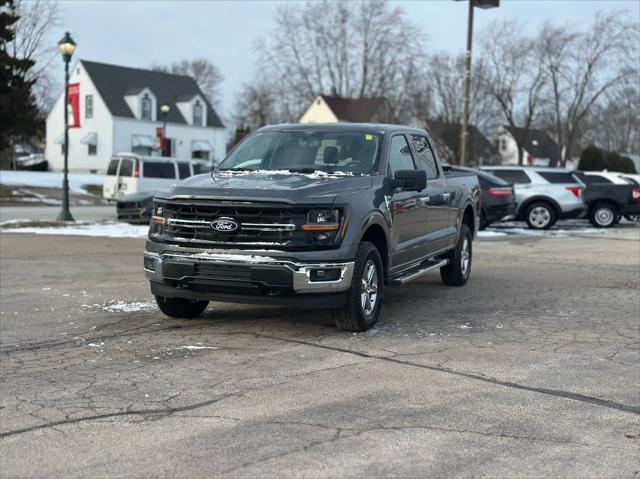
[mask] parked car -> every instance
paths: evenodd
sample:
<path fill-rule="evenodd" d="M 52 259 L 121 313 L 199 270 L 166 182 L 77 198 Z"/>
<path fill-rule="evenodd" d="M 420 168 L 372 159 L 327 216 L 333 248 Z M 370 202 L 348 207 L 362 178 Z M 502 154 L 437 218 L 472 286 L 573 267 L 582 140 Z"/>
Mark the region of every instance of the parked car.
<path fill-rule="evenodd" d="M 141 193 L 134 193 L 123 197 L 118 200 L 116 204 L 117 220 L 133 224 L 150 224 L 153 208 L 153 202 L 154 192 L 143 192 Z"/>
<path fill-rule="evenodd" d="M 619 173 L 619 176 L 628 180 L 637 185 L 640 185 L 640 174 L 639 174 Z"/>
<path fill-rule="evenodd" d="M 547 229 L 554 225 L 558 219 L 581 218 L 586 212 L 586 206 L 582 197 L 585 186 L 573 174 L 570 170 L 560 168 L 544 167 L 493 166 L 480 168 L 514 185 L 517 206 L 515 216 L 517 220 L 526 221 L 529 227 L 533 229 Z"/>
<path fill-rule="evenodd" d="M 622 181 L 615 183 L 602 175 L 591 172 L 578 172 L 577 176 L 588 186 L 584 198 L 588 208 L 588 217 L 593 225 L 599 227 L 609 227 L 618 223 L 623 215 L 634 222 L 640 214 L 640 187 L 630 181 Z"/>
<path fill-rule="evenodd" d="M 179 180 L 210 169 L 206 162 L 194 160 L 182 160 L 164 157 L 145 157 L 130 153 L 121 153 L 111 158 L 106 173 L 103 186 L 103 197 L 109 201 L 117 200 L 128 194 L 144 192 L 153 192 L 167 187 Z"/>
<path fill-rule="evenodd" d="M 590 184 L 635 184 L 631 179 L 625 177 L 625 175 L 621 173 L 605 171 L 583 171 L 578 174 L 582 182 L 588 186 Z"/>
<path fill-rule="evenodd" d="M 478 178 L 481 190 L 482 197 L 480 213 L 480 230 L 484 229 L 492 223 L 515 214 L 516 206 L 515 194 L 513 185 L 487 172 L 476 169 L 457 166 L 452 166 L 452 170 L 475 174 Z"/>
<path fill-rule="evenodd" d="M 268 304 L 285 304 L 334 309 L 335 324 L 343 330 L 365 331 L 378 320 L 385 287 L 401 285 L 438 268 L 445 284 L 457 286 L 465 285 L 471 272 L 472 242 L 477 232 L 480 189 L 475 174 L 446 173 L 436 156 L 428 132 L 398 125 L 345 124 L 303 124 L 268 126 L 249 135 L 231 152 L 213 175 L 198 175 L 155 195 L 154 211 L 144 257 L 144 270 L 161 311 L 168 316 L 182 318 L 198 317 L 211 301 Z"/>

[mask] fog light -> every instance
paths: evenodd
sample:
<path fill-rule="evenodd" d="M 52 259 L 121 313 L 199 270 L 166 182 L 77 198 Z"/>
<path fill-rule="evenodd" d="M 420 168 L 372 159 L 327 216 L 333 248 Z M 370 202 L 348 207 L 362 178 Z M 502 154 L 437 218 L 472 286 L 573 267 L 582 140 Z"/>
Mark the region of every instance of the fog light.
<path fill-rule="evenodd" d="M 148 257 L 144 257 L 144 269 L 152 271 L 156 272 L 155 271 L 155 262 L 153 258 Z"/>
<path fill-rule="evenodd" d="M 310 281 L 314 282 L 321 281 L 335 281 L 340 278 L 341 270 L 338 268 L 333 268 L 329 269 L 314 269 L 310 271 Z"/>

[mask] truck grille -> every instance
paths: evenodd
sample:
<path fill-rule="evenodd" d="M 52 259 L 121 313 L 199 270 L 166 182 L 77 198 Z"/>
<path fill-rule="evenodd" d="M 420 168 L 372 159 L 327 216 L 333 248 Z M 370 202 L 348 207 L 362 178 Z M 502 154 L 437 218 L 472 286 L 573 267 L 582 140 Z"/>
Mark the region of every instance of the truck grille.
<path fill-rule="evenodd" d="M 168 237 L 175 242 L 203 243 L 225 245 L 245 245 L 280 246 L 285 247 L 302 246 L 306 244 L 305 233 L 298 228 L 306 222 L 307 209 L 297 207 L 290 207 L 280 204 L 270 204 L 246 206 L 238 205 L 194 204 L 165 203 L 163 215 L 166 220 Z M 224 232 L 216 231 L 212 226 L 213 221 L 222 218 L 231 218 L 240 225 L 236 231 Z"/>

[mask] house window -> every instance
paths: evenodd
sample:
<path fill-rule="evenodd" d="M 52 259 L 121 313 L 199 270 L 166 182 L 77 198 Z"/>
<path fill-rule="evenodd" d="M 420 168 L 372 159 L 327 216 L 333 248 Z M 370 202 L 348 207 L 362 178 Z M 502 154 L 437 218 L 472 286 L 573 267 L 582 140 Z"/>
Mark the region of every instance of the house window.
<path fill-rule="evenodd" d="M 193 125 L 196 126 L 202 126 L 203 122 L 203 113 L 202 106 L 199 100 L 197 101 L 196 101 L 193 107 Z"/>
<path fill-rule="evenodd" d="M 94 117 L 93 116 L 93 95 L 86 95 L 85 98 L 85 118 L 89 119 Z"/>
<path fill-rule="evenodd" d="M 502 138 L 500 138 L 500 150 L 502 151 L 506 151 L 507 148 L 506 143 L 506 139 Z"/>
<path fill-rule="evenodd" d="M 97 145 L 93 144 L 88 144 L 88 155 L 91 156 L 95 156 L 97 153 Z"/>
<path fill-rule="evenodd" d="M 148 95 L 146 94 L 145 94 L 141 101 L 141 119 L 144 120 L 151 121 L 152 117 L 151 113 L 152 109 L 152 102 Z"/>

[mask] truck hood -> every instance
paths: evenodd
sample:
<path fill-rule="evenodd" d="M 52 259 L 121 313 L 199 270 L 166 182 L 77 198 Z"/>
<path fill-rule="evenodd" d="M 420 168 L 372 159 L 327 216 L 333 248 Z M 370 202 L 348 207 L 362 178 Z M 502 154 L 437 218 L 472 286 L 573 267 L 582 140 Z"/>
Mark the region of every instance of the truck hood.
<path fill-rule="evenodd" d="M 219 172 L 197 175 L 171 186 L 168 190 L 156 193 L 156 197 L 164 199 L 170 199 L 180 196 L 205 197 L 215 199 L 252 201 L 274 201 L 298 204 L 320 203 L 333 203 L 337 195 L 369 189 L 372 185 L 372 176 L 362 176 L 333 175 L 322 173 L 306 174 L 277 171 L 259 171 L 255 172 Z"/>

